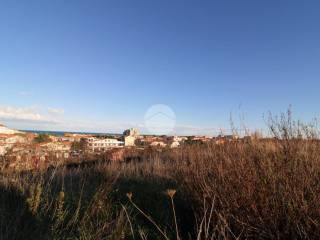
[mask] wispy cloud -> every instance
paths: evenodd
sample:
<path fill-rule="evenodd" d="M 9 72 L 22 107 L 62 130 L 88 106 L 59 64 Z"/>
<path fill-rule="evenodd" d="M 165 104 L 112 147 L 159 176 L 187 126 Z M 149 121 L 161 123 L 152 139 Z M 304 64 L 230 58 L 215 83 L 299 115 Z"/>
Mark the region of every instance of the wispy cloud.
<path fill-rule="evenodd" d="M 8 125 L 18 129 L 33 129 L 57 131 L 68 131 L 91 132 L 118 133 L 122 133 L 126 128 L 135 127 L 139 129 L 141 133 L 148 134 L 149 132 L 144 122 L 122 122 L 109 120 L 85 119 L 77 119 L 65 115 L 64 109 L 60 108 L 44 108 L 41 112 L 41 108 L 36 106 L 24 107 L 0 106 L 0 121 Z M 171 135 L 209 135 L 213 136 L 221 133 L 228 134 L 232 131 L 229 129 L 212 127 L 210 126 L 202 127 L 190 125 L 185 125 L 178 122 L 175 126 L 172 132 L 168 133 Z"/>
<path fill-rule="evenodd" d="M 61 108 L 50 108 L 52 107 L 48 108 L 48 113 L 51 114 L 56 115 L 60 115 L 64 114 L 65 110 Z"/>
<path fill-rule="evenodd" d="M 200 126 L 187 125 L 181 124 L 177 124 L 174 130 L 174 133 L 178 135 L 197 135 L 201 136 L 202 135 L 211 136 L 215 136 L 223 133 L 224 134 L 229 134 L 233 131 L 229 128 L 225 128 L 210 126 L 204 126 L 200 127 Z"/>
<path fill-rule="evenodd" d="M 48 117 L 41 114 L 35 106 L 27 107 L 18 107 L 4 106 L 0 106 L 0 119 L 3 120 L 17 121 L 26 122 L 50 123 L 55 123 L 57 122 L 52 119 L 48 118 Z"/>
<path fill-rule="evenodd" d="M 111 133 L 121 133 L 126 129 L 133 127 L 138 127 L 138 124 L 121 122 L 116 121 L 112 121 L 90 120 L 86 120 L 64 119 L 64 120 L 60 122 L 55 126 L 51 126 L 54 127 L 59 127 L 59 130 L 66 131 L 92 132 Z"/>

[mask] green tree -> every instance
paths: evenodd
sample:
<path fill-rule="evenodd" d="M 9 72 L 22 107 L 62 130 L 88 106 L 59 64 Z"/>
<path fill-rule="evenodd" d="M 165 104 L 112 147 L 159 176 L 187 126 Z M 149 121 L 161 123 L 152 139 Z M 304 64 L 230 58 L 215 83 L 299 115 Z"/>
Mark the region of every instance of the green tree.
<path fill-rule="evenodd" d="M 71 147 L 73 151 L 77 151 L 82 150 L 80 151 L 85 151 L 86 145 L 86 140 L 82 138 L 79 142 L 73 142 L 72 147 Z"/>
<path fill-rule="evenodd" d="M 39 134 L 38 136 L 34 138 L 34 141 L 37 143 L 50 142 L 50 138 L 48 134 Z"/>

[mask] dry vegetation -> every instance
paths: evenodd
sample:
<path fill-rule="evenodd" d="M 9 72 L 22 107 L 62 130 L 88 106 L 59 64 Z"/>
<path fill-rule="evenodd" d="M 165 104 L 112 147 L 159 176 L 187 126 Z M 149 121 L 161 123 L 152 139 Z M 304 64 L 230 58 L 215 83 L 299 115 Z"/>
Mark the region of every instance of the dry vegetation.
<path fill-rule="evenodd" d="M 1 176 L 0 199 L 0 239 L 197 239 L 201 240 L 214 239 L 320 239 L 320 145 L 314 127 L 306 126 L 292 121 L 290 115 L 279 119 L 270 119 L 270 129 L 275 138 L 267 140 L 255 140 L 248 142 L 233 142 L 222 145 L 188 145 L 175 150 L 151 151 L 144 152 L 140 160 L 127 163 L 115 163 L 73 168 L 62 167 L 41 172 L 10 173 L 3 171 Z"/>

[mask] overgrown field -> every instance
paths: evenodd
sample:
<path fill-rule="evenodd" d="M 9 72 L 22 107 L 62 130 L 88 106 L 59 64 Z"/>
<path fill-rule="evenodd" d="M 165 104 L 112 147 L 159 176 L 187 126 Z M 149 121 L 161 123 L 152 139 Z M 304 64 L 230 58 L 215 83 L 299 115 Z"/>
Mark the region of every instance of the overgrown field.
<path fill-rule="evenodd" d="M 270 129 L 276 138 L 266 140 L 256 139 L 246 142 L 242 141 L 226 143 L 222 145 L 206 144 L 186 145 L 174 150 L 149 150 L 144 153 L 140 160 L 127 163 L 100 164 L 92 166 L 67 168 L 68 167 L 53 168 L 43 172 L 24 172 L 20 173 L 2 172 L 0 190 L 0 239 L 202 239 L 320 239 L 320 143 L 314 133 L 308 127 L 300 126 L 283 119 L 273 123 Z"/>

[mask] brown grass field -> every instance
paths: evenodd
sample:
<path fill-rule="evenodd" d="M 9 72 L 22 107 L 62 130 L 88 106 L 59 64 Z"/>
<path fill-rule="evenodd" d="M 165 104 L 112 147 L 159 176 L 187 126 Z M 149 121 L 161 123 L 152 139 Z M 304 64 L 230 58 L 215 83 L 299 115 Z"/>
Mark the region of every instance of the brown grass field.
<path fill-rule="evenodd" d="M 201 240 L 214 239 L 320 239 L 320 142 L 314 126 L 302 124 L 292 121 L 290 116 L 268 121 L 272 138 L 247 141 L 236 141 L 220 145 L 210 144 L 185 145 L 177 149 L 157 150 L 145 150 L 139 160 L 126 163 L 117 162 L 96 164 L 92 166 L 51 168 L 45 171 L 13 172 L 2 171 L 0 179 L 0 239 L 178 239 L 197 239 Z"/>

